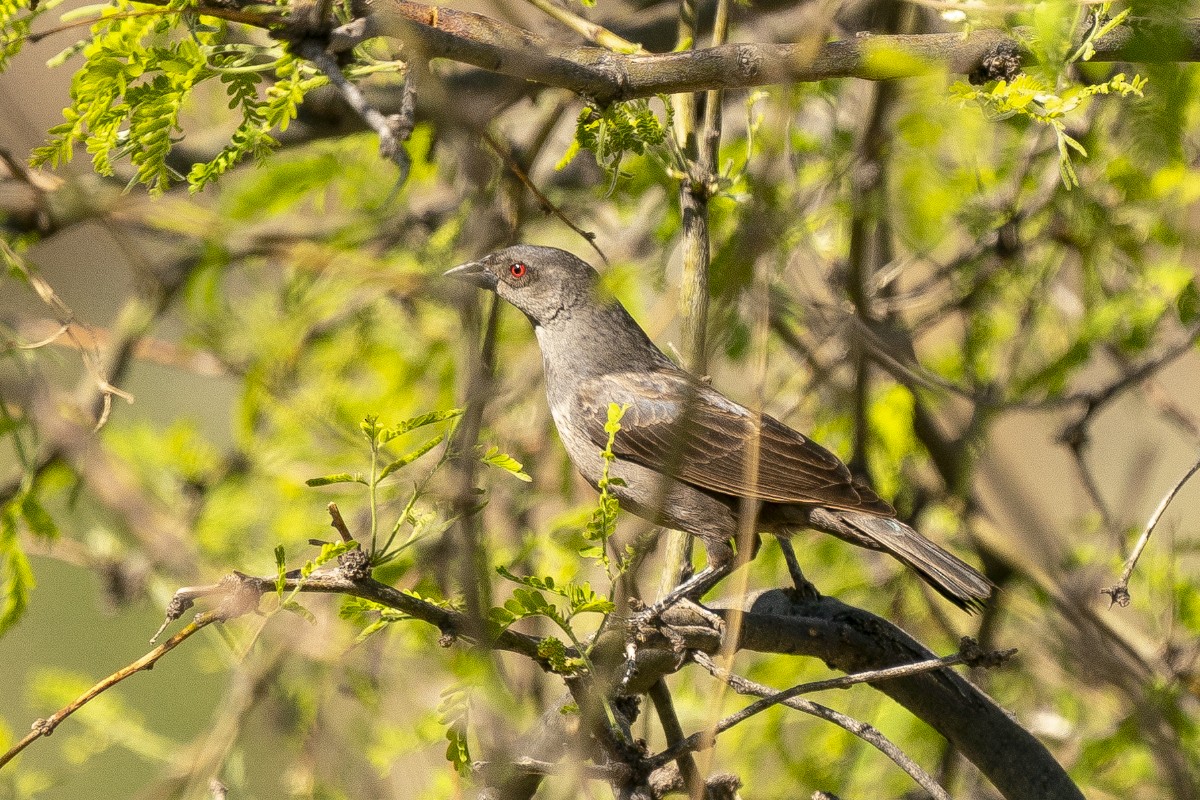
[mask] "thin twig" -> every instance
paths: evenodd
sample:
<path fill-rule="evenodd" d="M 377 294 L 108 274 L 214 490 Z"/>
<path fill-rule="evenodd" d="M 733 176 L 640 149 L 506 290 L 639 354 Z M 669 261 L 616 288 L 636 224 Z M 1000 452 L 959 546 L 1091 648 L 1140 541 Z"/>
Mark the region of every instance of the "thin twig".
<path fill-rule="evenodd" d="M 400 115 L 386 116 L 372 106 L 360 89 L 344 75 L 334 56 L 327 51 L 324 44 L 312 39 L 304 39 L 297 44 L 297 52 L 323 72 L 348 104 L 379 137 L 379 147 L 381 155 L 397 164 L 400 170 L 399 183 L 403 184 L 409 173 L 411 162 L 407 152 L 401 145 L 402 138 L 407 138 L 406 133 L 411 133 L 411 128 L 406 132 L 400 130 Z M 410 88 L 406 79 L 406 91 Z"/>
<path fill-rule="evenodd" d="M 355 541 L 344 520 L 336 503 L 332 502 L 328 504 L 328 512 L 331 518 L 331 525 L 339 534 L 344 543 L 349 543 Z"/>
<path fill-rule="evenodd" d="M 629 41 L 608 29 L 576 14 L 547 0 L 527 0 L 529 3 L 574 31 L 586 39 L 615 52 L 625 54 L 637 54 L 645 52 L 639 43 Z"/>
<path fill-rule="evenodd" d="M 677 716 L 669 689 L 665 681 L 661 678 L 651 686 L 649 694 L 669 746 L 674 746 L 685 740 L 682 727 Z M 681 753 L 675 758 L 684 785 L 691 796 L 695 797 L 703 792 L 704 781 L 690 750 Z"/>
<path fill-rule="evenodd" d="M 1085 490 L 1093 504 L 1097 508 L 1102 524 L 1116 545 L 1120 550 L 1123 557 L 1128 557 L 1125 546 L 1122 532 L 1101 492 L 1100 488 L 1088 464 L 1084 453 L 1085 437 L 1076 437 L 1066 443 L 1071 452 L 1075 466 Z"/>
<path fill-rule="evenodd" d="M 880 750 L 909 775 L 936 800 L 951 800 L 950 796 L 943 787 L 898 747 L 874 727 L 827 707 L 799 697 L 792 697 L 783 701 L 784 705 L 834 723 Z M 740 694 L 769 697 L 775 694 L 773 689 L 722 670 L 707 656 L 697 655 L 696 662 L 723 681 Z M 712 741 L 712 737 L 695 734 L 685 742 L 699 746 Z M 669 750 L 647 759 L 652 768 L 662 756 L 668 756 Z"/>
<path fill-rule="evenodd" d="M 97 346 L 87 347 L 75 333 L 75 326 L 79 324 L 72 309 L 61 299 L 48 282 L 27 265 L 22 257 L 1 239 L 0 248 L 7 263 L 22 274 L 23 278 L 45 304 L 51 308 L 57 320 L 65 329 L 64 333 L 79 352 L 85 367 L 95 384 L 95 388 L 102 399 L 102 408 L 94 427 L 98 430 L 106 422 L 111 405 L 111 397 L 117 396 L 129 403 L 133 402 L 134 396 L 112 384 L 104 374 L 103 360 Z"/>
<path fill-rule="evenodd" d="M 507 149 L 500 144 L 490 132 L 485 129 L 480 132 L 482 139 L 502 160 L 515 177 L 535 196 L 543 210 L 556 216 L 573 231 L 586 240 L 607 265 L 609 259 L 596 243 L 596 234 L 583 229 L 570 220 L 561 209 L 546 197 L 531 181 L 521 166 Z"/>
<path fill-rule="evenodd" d="M 655 759 L 686 746 L 693 748 L 768 708 L 804 694 L 831 689 L 843 688 L 862 683 L 876 683 L 881 681 L 909 676 L 964 663 L 981 666 L 998 666 L 1017 653 L 1016 649 L 983 653 L 969 637 L 964 637 L 961 652 L 940 658 L 935 658 L 897 666 L 862 672 L 835 678 L 801 684 L 782 691 L 768 690 L 766 694 L 759 694 L 763 699 L 719 721 L 711 731 L 695 734 L 684 742 L 671 747 L 650 761 L 657 766 Z M 729 672 L 716 665 L 706 654 L 695 653 L 696 661 L 711 672 L 716 668 L 720 673 L 713 673 L 728 683 Z"/>
<path fill-rule="evenodd" d="M 1134 547 L 1117 584 L 1100 590 L 1102 594 L 1108 595 L 1110 599 L 1110 607 L 1115 604 L 1124 607 L 1128 606 L 1131 601 L 1128 584 L 1137 563 L 1152 533 L 1169 504 L 1181 489 L 1200 468 L 1199 458 L 1175 485 L 1163 497 L 1149 519 L 1145 528 Z"/>
<path fill-rule="evenodd" d="M 161 645 L 153 649 L 144 656 L 105 678 L 48 718 L 35 721 L 29 734 L 0 757 L 0 770 L 35 740 L 50 735 L 62 721 L 104 692 L 140 671 L 151 669 L 160 659 L 184 641 L 211 623 L 225 619 L 225 612 L 221 608 L 198 615 L 185 627 Z"/>

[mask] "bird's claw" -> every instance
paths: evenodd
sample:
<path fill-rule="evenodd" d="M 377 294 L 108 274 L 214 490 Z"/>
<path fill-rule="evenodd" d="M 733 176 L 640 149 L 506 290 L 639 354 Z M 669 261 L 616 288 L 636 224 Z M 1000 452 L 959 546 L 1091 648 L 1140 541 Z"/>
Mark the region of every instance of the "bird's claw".
<path fill-rule="evenodd" d="M 687 638 L 675 627 L 679 625 L 686 629 L 701 627 L 710 628 L 721 636 L 725 631 L 725 621 L 720 615 L 687 598 L 678 598 L 665 603 L 661 601 L 650 606 L 645 606 L 636 600 L 631 602 L 631 615 L 628 620 L 624 670 L 619 685 L 619 691 L 625 691 L 637 673 L 637 656 L 639 646 L 656 634 L 666 639 L 674 653 L 683 659 L 689 649 Z M 679 610 L 679 619 L 665 618 L 674 608 Z M 688 615 L 699 616 L 703 622 L 692 619 L 687 619 Z"/>
<path fill-rule="evenodd" d="M 619 693 L 625 691 L 637 673 L 637 652 L 639 644 L 645 642 L 653 633 L 659 632 L 671 639 L 669 627 L 662 626 L 661 614 L 663 610 L 658 603 L 647 607 L 640 601 L 635 598 L 630 601 L 631 615 L 628 622 L 625 650 L 625 663 L 619 686 Z"/>

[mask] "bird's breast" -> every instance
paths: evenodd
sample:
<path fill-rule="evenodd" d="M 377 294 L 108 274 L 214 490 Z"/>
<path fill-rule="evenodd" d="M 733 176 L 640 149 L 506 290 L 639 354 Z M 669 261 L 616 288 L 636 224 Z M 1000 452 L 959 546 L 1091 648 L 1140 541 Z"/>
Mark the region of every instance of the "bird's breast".
<path fill-rule="evenodd" d="M 570 402 L 556 402 L 552 396 L 549 403 L 551 414 L 560 438 L 573 464 L 586 480 L 593 484 L 597 484 L 603 475 L 604 461 L 601 448 L 596 445 L 585 432 L 585 427 L 581 424 L 576 424 L 571 417 Z"/>

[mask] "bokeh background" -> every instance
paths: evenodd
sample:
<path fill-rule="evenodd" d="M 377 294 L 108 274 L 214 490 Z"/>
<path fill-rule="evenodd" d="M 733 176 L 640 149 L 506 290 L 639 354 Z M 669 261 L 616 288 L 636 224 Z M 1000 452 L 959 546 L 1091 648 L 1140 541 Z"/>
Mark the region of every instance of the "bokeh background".
<path fill-rule="evenodd" d="M 1052 749 L 1090 798 L 1200 798 L 1196 729 L 1200 482 L 1185 486 L 1164 515 L 1130 585 L 1132 605 L 1111 608 L 1099 589 L 1115 583 L 1129 544 L 1200 452 L 1200 354 L 1197 350 L 1197 80 L 1191 64 L 1064 66 L 1058 88 L 1100 82 L 1125 69 L 1150 78 L 1142 98 L 1098 97 L 1068 117 L 1067 128 L 1089 151 L 1073 158 L 1080 186 L 1064 186 L 1053 134 L 1025 118 L 996 119 L 950 95 L 955 76 L 938 74 L 880 85 L 848 79 L 725 94 L 721 193 L 711 201 L 712 273 L 708 365 L 715 386 L 807 432 L 855 464 L 924 532 L 987 568 L 1003 594 L 982 618 L 961 616 L 888 560 L 812 534 L 797 541 L 807 572 L 821 590 L 896 621 L 938 652 L 953 652 L 962 633 L 1021 653 L 1007 668 L 972 676 Z M 662 152 L 625 156 L 614 175 L 585 151 L 561 169 L 582 100 L 443 62 L 419 96 L 407 181 L 327 89 L 315 90 L 271 157 L 239 168 L 195 196 L 183 185 L 150 197 L 122 163 L 113 179 L 92 175 L 85 152 L 58 170 L 0 176 L 6 239 L 70 310 L 50 308 L 15 271 L 0 280 L 0 400 L 22 424 L 0 440 L 0 479 L 32 492 L 54 521 L 54 536 L 21 520 L 17 542 L 36 579 L 25 614 L 0 639 L 0 740 L 12 741 L 83 688 L 143 654 L 174 589 L 237 571 L 273 575 L 278 544 L 294 566 L 315 555 L 308 538 L 332 539 L 324 506 L 336 499 L 356 533 L 368 524 L 366 494 L 351 487 L 306 488 L 308 477 L 367 468 L 358 422 L 371 414 L 388 423 L 485 399 L 482 429 L 467 454 L 497 449 L 518 459 L 532 483 L 490 466 L 445 464 L 441 447 L 404 469 L 380 494 L 388 525 L 418 492 L 400 535 L 418 539 L 380 577 L 433 598 L 458 595 L 452 528 L 464 479 L 484 490 L 485 561 L 531 575 L 576 576 L 581 528 L 596 500 L 565 462 L 542 397 L 539 357 L 527 322 L 509 308 L 499 312 L 495 379 L 481 399 L 468 392 L 489 310 L 479 297 L 439 279 L 443 269 L 514 240 L 562 246 L 602 267 L 608 283 L 660 345 L 682 351 L 679 185 Z M 479 752 L 557 701 L 554 681 L 512 658 L 438 647 L 436 630 L 399 622 L 359 642 L 365 622 L 332 598 L 303 598 L 313 618 L 274 612 L 207 631 L 79 713 L 0 774 L 0 797 L 207 797 L 215 775 L 238 797 L 459 797 L 473 790 L 444 760 L 447 721 L 465 706 Z M 748 780 L 747 796 L 901 797 L 912 785 L 890 762 L 843 731 L 777 709 L 723 737 L 713 763 Z M 27 46 L 0 77 L 0 146 L 22 165 L 61 117 L 78 57 L 52 70 L 45 63 L 86 29 L 75 29 Z M 818 22 L 831 34 L 962 29 L 923 5 L 868 2 L 738 7 L 733 39 L 793 41 Z M 46 408 L 94 394 L 98 369 L 86 359 L 133 330 L 139 343 L 116 381 L 136 402 L 117 399 L 101 432 L 31 478 L 13 439 L 34 456 L 55 444 Z M 932 732 L 882 696 L 864 688 L 820 699 L 880 728 L 962 797 L 995 796 Z M 173 165 L 212 158 L 238 122 L 214 81 L 188 101 Z M 677 7 L 606 3 L 582 12 L 658 50 L 673 45 Z M 739 670 L 780 687 L 828 674 L 821 663 L 742 654 Z M 567 42 L 574 36 L 528 5 L 500 1 L 461 5 Z M 685 728 L 712 720 L 710 679 L 684 672 L 674 684 Z M 486 128 L 543 193 L 604 250 L 608 263 L 537 200 L 482 138 Z M 982 18 L 1004 24 L 1079 20 L 1071 3 L 1039 3 Z M 751 589 L 787 584 L 781 559 L 769 542 L 750 569 Z M 866 318 L 848 299 L 848 275 L 857 263 L 870 270 L 872 311 Z M 362 81 L 382 109 L 397 104 L 402 68 Z M 545 797 L 607 796 L 563 778 L 542 790 Z M 659 546 L 643 566 L 642 588 L 652 592 L 665 555 Z M 26 350 L 70 319 L 74 336 Z M 1076 454 L 1062 436 L 1083 420 L 1086 439 Z M 1093 413 L 1086 402 L 1135 373 Z M 233 29 L 232 39 L 273 46 L 261 33 Z M 495 577 L 488 591 L 497 605 L 513 588 Z M 1189 4 L 1135 12 L 1197 15 Z M 621 541 L 634 539 L 645 525 L 624 520 Z M 399 442 L 411 450 L 445 424 Z M 369 53 L 380 62 L 398 55 L 384 43 Z"/>

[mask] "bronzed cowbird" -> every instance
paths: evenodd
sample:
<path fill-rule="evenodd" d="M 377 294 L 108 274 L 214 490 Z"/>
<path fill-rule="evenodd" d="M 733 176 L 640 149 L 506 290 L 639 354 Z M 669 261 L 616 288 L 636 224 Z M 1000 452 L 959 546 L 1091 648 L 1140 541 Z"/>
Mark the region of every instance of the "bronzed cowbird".
<path fill-rule="evenodd" d="M 627 405 L 614 441 L 610 477 L 621 479 L 611 486 L 622 507 L 656 523 L 696 535 L 706 547 L 708 565 L 661 601 L 662 608 L 684 596 L 698 598 L 732 569 L 740 503 L 747 498 L 759 501 L 757 530 L 785 537 L 805 526 L 827 532 L 854 544 L 890 554 L 919 573 L 931 586 L 960 608 L 971 610 L 983 604 L 995 588 L 981 573 L 896 519 L 894 510 L 829 451 L 768 415 L 757 415 L 678 367 L 653 343 L 621 304 L 603 294 L 594 268 L 564 250 L 518 244 L 449 270 L 446 274 L 495 292 L 525 314 L 532 324 L 542 353 L 549 407 L 563 443 L 574 465 L 593 486 L 602 478 L 609 404 Z"/>

